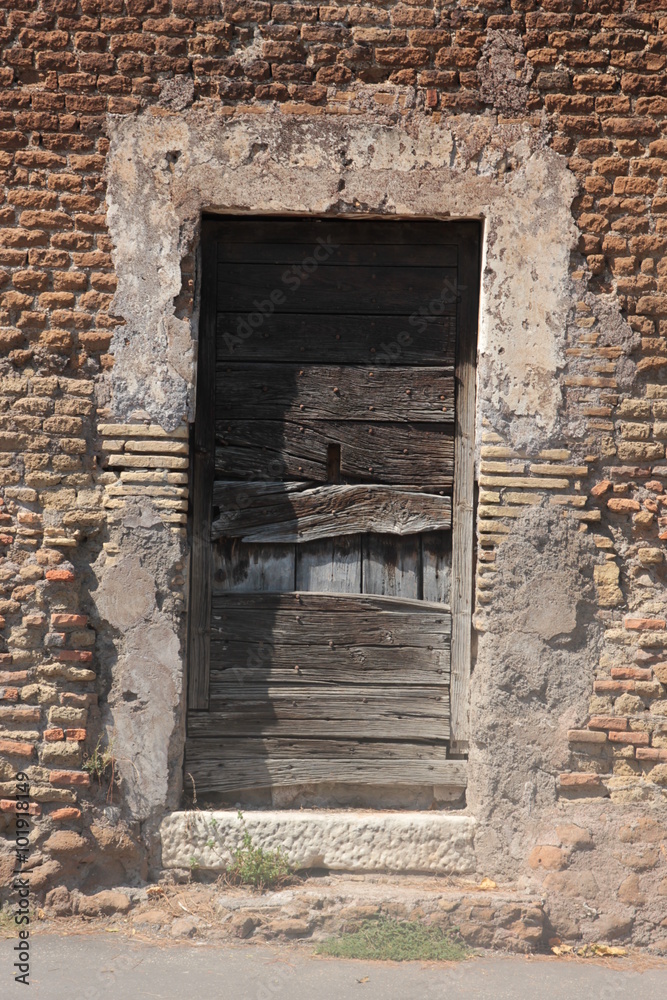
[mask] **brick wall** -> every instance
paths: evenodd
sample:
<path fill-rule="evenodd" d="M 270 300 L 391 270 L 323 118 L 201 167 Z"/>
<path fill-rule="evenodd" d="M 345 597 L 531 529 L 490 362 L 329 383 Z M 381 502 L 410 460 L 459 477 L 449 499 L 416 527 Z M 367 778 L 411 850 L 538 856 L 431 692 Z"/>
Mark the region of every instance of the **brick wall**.
<path fill-rule="evenodd" d="M 165 433 L 139 411 L 131 423 L 117 425 L 95 391 L 114 364 L 112 334 L 119 322 L 109 311 L 115 283 L 112 249 L 105 222 L 105 158 L 109 149 L 107 115 L 127 116 L 169 99 L 169 82 L 177 77 L 193 88 L 188 99 L 214 105 L 226 115 L 359 115 L 376 109 L 396 121 L 416 108 L 438 123 L 446 115 L 494 115 L 543 129 L 553 150 L 563 155 L 581 187 L 571 208 L 581 236 L 571 275 L 581 293 L 568 329 L 568 366 L 561 379 L 565 408 L 577 435 L 537 455 L 514 450 L 490 429 L 481 445 L 478 608 L 493 603 L 494 559 L 518 512 L 532 504 L 551 503 L 593 535 L 598 554 L 593 572 L 604 639 L 588 715 L 569 731 L 571 754 L 559 784 L 563 795 L 601 794 L 626 801 L 667 786 L 667 689 L 665 601 L 667 390 L 667 188 L 667 17 L 659 0 L 525 0 L 452 3 L 438 0 L 347 5 L 194 0 L 5 0 L 0 18 L 3 53 L 0 68 L 0 408 L 0 553 L 0 810 L 12 815 L 12 774 L 19 768 L 30 771 L 36 813 L 46 835 L 59 823 L 73 830 L 96 793 L 82 764 L 98 738 L 96 637 L 88 616 L 87 568 L 102 550 L 115 555 L 107 534 L 109 520 L 129 501 L 149 497 L 171 530 L 182 533 L 187 503 L 187 430 Z M 194 257 L 186 254 L 177 316 L 193 314 Z M 619 307 L 635 336 L 618 339 L 610 334 L 609 298 Z"/>

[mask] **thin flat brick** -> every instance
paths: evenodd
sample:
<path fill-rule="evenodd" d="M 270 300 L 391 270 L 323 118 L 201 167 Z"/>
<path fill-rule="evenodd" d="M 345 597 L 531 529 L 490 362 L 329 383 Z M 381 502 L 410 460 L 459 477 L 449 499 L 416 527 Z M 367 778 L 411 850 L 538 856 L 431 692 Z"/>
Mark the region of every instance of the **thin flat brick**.
<path fill-rule="evenodd" d="M 649 734 L 642 732 L 609 732 L 608 737 L 611 742 L 614 742 L 639 746 L 647 746 L 649 742 Z"/>
<path fill-rule="evenodd" d="M 0 739 L 0 754 L 6 754 L 10 756 L 32 757 L 34 753 L 34 745 L 30 743 L 5 739 Z"/>
<path fill-rule="evenodd" d="M 50 772 L 49 776 L 49 780 L 51 784 L 57 787 L 78 786 L 88 787 L 91 781 L 90 775 L 86 772 L 65 770 L 55 770 Z"/>

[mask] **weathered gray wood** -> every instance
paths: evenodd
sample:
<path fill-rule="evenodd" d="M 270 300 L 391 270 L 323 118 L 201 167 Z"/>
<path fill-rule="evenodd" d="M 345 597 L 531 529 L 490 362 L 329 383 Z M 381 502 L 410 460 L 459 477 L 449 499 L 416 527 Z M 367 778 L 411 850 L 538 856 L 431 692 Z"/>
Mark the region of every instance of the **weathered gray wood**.
<path fill-rule="evenodd" d="M 306 649 L 274 643 L 262 645 L 238 642 L 211 644 L 211 678 L 213 683 L 264 684 L 284 683 L 303 684 L 340 684 L 357 683 L 384 685 L 416 685 L 449 684 L 449 648 L 435 650 L 416 647 L 403 647 L 395 648 L 364 646 L 336 646 L 332 648 L 327 645 Z"/>
<path fill-rule="evenodd" d="M 414 302 L 422 302 L 427 308 L 430 301 L 439 302 L 443 296 L 449 296 L 456 283 L 456 270 L 451 268 L 426 268 L 407 265 L 378 267 L 364 265 L 348 266 L 329 264 L 318 267 L 300 281 L 284 282 L 285 267 L 279 264 L 253 264 L 227 262 L 218 275 L 218 308 L 220 312 L 246 313 L 250 317 L 268 312 L 344 314 L 401 315 L 410 316 L 414 310 Z M 273 291 L 281 293 L 262 311 L 256 303 L 266 302 Z"/>
<path fill-rule="evenodd" d="M 421 537 L 422 545 L 422 574 L 423 596 L 424 600 L 448 604 L 450 600 L 451 584 L 452 544 L 451 532 L 441 531 L 425 532 Z"/>
<path fill-rule="evenodd" d="M 469 684 L 472 662 L 472 613 L 474 558 L 474 454 L 478 295 L 479 283 L 479 240 L 471 238 L 461 244 L 461 263 L 458 282 L 466 289 L 460 301 L 457 361 L 456 366 L 457 397 L 456 404 L 455 476 L 453 497 L 452 564 L 451 600 L 453 620 L 452 653 L 452 734 L 458 749 L 466 749 L 469 736 Z"/>
<path fill-rule="evenodd" d="M 356 595 L 332 595 L 328 593 L 298 592 L 294 593 L 262 593 L 251 595 L 230 594 L 216 597 L 213 603 L 217 615 L 233 610 L 268 612 L 284 611 L 293 612 L 311 611 L 340 614 L 352 614 L 378 612 L 392 614 L 398 612 L 408 615 L 432 616 L 440 621 L 448 618 L 449 608 L 440 604 L 418 600 L 362 594 Z"/>
<path fill-rule="evenodd" d="M 208 707 L 210 654 L 210 619 L 212 572 L 211 545 L 211 494 L 214 475 L 215 435 L 211 417 L 215 401 L 213 372 L 216 350 L 216 311 L 215 252 L 210 230 L 204 227 L 202 238 L 203 272 L 202 277 L 202 306 L 200 322 L 197 374 L 196 412 L 193 454 L 192 546 L 190 569 L 190 609 L 188 621 L 188 704 L 191 710 L 204 710 Z"/>
<path fill-rule="evenodd" d="M 253 482 L 217 481 L 213 489 L 213 501 L 220 511 L 212 526 L 212 537 L 236 537 L 249 542 L 301 542 L 362 532 L 402 535 L 409 535 L 437 529 L 449 529 L 451 525 L 451 499 L 449 495 L 417 492 L 409 487 L 393 486 L 351 486 L 341 485 L 314 487 L 311 483 Z"/>
<path fill-rule="evenodd" d="M 448 683 L 450 658 L 449 635 L 444 635 L 438 648 L 411 645 L 379 646 L 353 642 L 343 635 L 331 646 L 327 643 L 305 648 L 303 644 L 289 644 L 272 636 L 265 642 L 226 640 L 223 636 L 213 638 L 211 646 L 211 674 L 224 675 L 240 683 L 257 679 L 261 680 L 275 675 L 276 679 L 331 678 L 331 682 L 396 683 Z"/>
<path fill-rule="evenodd" d="M 193 759 L 206 760 L 208 755 L 213 759 L 223 760 L 233 758 L 255 760 L 267 757 L 292 760 L 298 759 L 325 758 L 348 760 L 433 760 L 441 762 L 448 759 L 447 745 L 442 741 L 430 740 L 423 742 L 373 741 L 346 739 L 307 739 L 284 737 L 244 738 L 241 742 L 237 739 L 218 736 L 197 741 L 193 746 Z"/>
<path fill-rule="evenodd" d="M 216 420 L 271 419 L 312 420 L 403 421 L 454 422 L 454 368 L 385 367 L 374 365 L 357 366 L 261 364 L 255 363 L 227 363 L 218 366 L 216 374 Z"/>
<path fill-rule="evenodd" d="M 216 452 L 216 471 L 218 476 L 275 480 L 283 478 L 308 479 L 327 482 L 327 446 L 333 444 L 341 445 L 341 476 L 371 483 L 428 484 L 435 488 L 450 486 L 453 480 L 453 438 L 448 432 L 448 425 L 418 424 L 378 424 L 344 421 L 308 422 L 246 420 L 220 423 L 216 428 L 219 442 Z"/>
<path fill-rule="evenodd" d="M 298 545 L 296 549 L 296 589 L 339 593 L 359 593 L 361 589 L 361 537 L 357 535 L 347 535 L 337 538 L 327 538 Z"/>
<path fill-rule="evenodd" d="M 341 315 L 333 317 L 324 315 L 272 314 L 263 315 L 258 325 L 250 328 L 247 314 L 220 313 L 217 319 L 218 340 L 217 345 L 218 362 L 236 361 L 309 363 L 318 364 L 353 364 L 441 366 L 453 364 L 455 352 L 456 304 L 447 306 L 442 316 L 388 316 L 378 317 Z"/>
<path fill-rule="evenodd" d="M 336 782 L 377 786 L 424 785 L 444 785 L 464 789 L 467 783 L 467 762 L 455 760 L 433 761 L 408 759 L 402 760 L 342 760 L 337 757 L 289 760 L 272 758 L 248 760 L 241 758 L 218 758 L 215 754 L 208 760 L 204 751 L 199 757 L 190 752 L 186 758 L 186 770 L 193 775 L 198 792 L 230 792 L 243 789 Z M 208 741 L 202 740 L 195 743 L 195 748 Z"/>
<path fill-rule="evenodd" d="M 421 553 L 419 536 L 413 535 L 403 538 L 390 535 L 369 535 L 364 538 L 363 549 L 363 593 L 402 597 L 418 600 L 421 596 Z"/>
<path fill-rule="evenodd" d="M 227 592 L 288 591 L 295 589 L 295 551 L 293 545 L 285 544 L 272 545 L 260 544 L 246 544 L 236 540 L 224 540 L 212 543 L 213 577 L 212 591 L 214 595 Z"/>

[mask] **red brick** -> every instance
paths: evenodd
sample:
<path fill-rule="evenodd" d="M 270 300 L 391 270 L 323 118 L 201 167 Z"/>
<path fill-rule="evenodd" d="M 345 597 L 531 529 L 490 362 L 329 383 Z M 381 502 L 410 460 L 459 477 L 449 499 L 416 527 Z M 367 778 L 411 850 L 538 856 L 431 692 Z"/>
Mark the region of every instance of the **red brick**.
<path fill-rule="evenodd" d="M 0 799 L 0 812 L 20 813 L 22 815 L 29 814 L 27 815 L 37 816 L 41 815 L 41 807 L 39 803 L 29 801 L 27 810 L 22 808 L 17 811 L 17 801 L 12 799 Z"/>
<path fill-rule="evenodd" d="M 77 662 L 88 663 L 92 661 L 93 657 L 92 651 L 88 650 L 59 650 L 56 655 L 58 660 L 61 662 Z"/>
<path fill-rule="evenodd" d="M 588 727 L 592 729 L 602 729 L 616 731 L 620 731 L 627 730 L 627 719 L 613 716 L 592 716 L 588 723 Z"/>
<path fill-rule="evenodd" d="M 72 582 L 75 578 L 75 574 L 71 571 L 63 569 L 55 569 L 51 570 L 47 570 L 45 576 L 48 581 L 55 582 Z"/>
<path fill-rule="evenodd" d="M 55 770 L 50 772 L 49 779 L 51 784 L 58 787 L 77 786 L 90 786 L 90 775 L 86 772 L 66 770 Z"/>
<path fill-rule="evenodd" d="M 575 773 L 561 773 L 559 776 L 559 785 L 563 788 L 573 788 L 600 787 L 602 783 L 599 775 L 594 773 L 577 772 Z"/>
<path fill-rule="evenodd" d="M 78 728 L 70 728 L 66 730 L 66 739 L 70 741 L 82 742 L 85 741 L 87 733 L 86 729 Z"/>
<path fill-rule="evenodd" d="M 44 730 L 44 739 L 48 742 L 54 742 L 63 740 L 65 736 L 64 732 L 62 728 L 52 728 Z"/>
<path fill-rule="evenodd" d="M 667 749 L 652 748 L 646 747 L 638 747 L 636 751 L 636 758 L 639 760 L 648 760 L 661 762 L 667 761 Z"/>
<path fill-rule="evenodd" d="M 642 631 L 649 630 L 663 630 L 667 625 L 667 620 L 660 618 L 641 618 L 627 617 L 623 620 L 625 629 Z"/>
<path fill-rule="evenodd" d="M 60 613 L 55 613 L 51 615 L 51 625 L 58 627 L 85 627 L 88 622 L 88 616 L 84 615 Z"/>
<path fill-rule="evenodd" d="M 613 732 L 608 732 L 608 738 L 611 742 L 615 742 L 640 746 L 647 746 L 649 742 L 649 734 L 642 732 Z"/>
<path fill-rule="evenodd" d="M 0 738 L 0 753 L 11 756 L 30 757 L 34 755 L 34 745 L 30 743 L 5 739 Z"/>
<path fill-rule="evenodd" d="M 71 821 L 75 821 L 81 819 L 82 814 L 80 809 L 71 806 L 58 808 L 48 814 L 50 819 L 56 822 Z"/>

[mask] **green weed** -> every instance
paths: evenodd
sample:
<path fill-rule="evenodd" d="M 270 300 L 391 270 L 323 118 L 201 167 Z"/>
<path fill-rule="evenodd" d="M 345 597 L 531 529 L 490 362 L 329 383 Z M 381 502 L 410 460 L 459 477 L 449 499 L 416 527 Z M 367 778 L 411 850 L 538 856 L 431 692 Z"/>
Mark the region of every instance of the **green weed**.
<path fill-rule="evenodd" d="M 376 919 L 365 920 L 357 931 L 342 933 L 338 936 L 327 939 L 316 950 L 321 954 L 342 958 L 373 960 L 412 961 L 420 960 L 457 961 L 467 958 L 471 953 L 465 946 L 454 940 L 441 928 L 416 922 L 400 922 L 394 919 L 381 917 Z"/>

